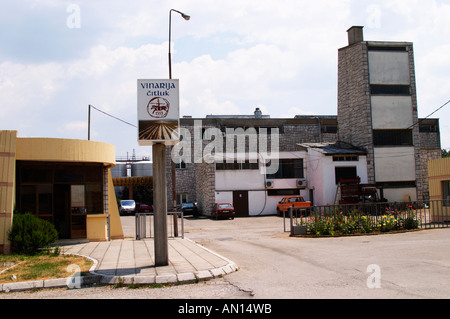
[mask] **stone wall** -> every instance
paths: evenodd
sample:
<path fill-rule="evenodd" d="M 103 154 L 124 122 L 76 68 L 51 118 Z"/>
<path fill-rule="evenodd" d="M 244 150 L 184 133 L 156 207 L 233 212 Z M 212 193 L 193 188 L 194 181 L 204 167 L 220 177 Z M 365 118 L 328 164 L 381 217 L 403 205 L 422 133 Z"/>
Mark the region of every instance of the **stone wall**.
<path fill-rule="evenodd" d="M 200 214 L 208 215 L 215 201 L 215 165 L 203 162 L 196 165 L 196 169 L 197 173 L 195 178 L 196 190 L 196 197 L 198 201 L 198 206 Z"/>
<path fill-rule="evenodd" d="M 352 145 L 364 149 L 367 153 L 368 183 L 374 183 L 375 179 L 374 165 L 373 160 L 374 156 L 373 147 L 373 137 L 371 119 L 370 88 L 369 83 L 368 63 L 367 42 L 360 42 L 347 47 L 342 48 L 338 52 L 338 114 L 337 118 L 339 127 L 338 140 Z"/>

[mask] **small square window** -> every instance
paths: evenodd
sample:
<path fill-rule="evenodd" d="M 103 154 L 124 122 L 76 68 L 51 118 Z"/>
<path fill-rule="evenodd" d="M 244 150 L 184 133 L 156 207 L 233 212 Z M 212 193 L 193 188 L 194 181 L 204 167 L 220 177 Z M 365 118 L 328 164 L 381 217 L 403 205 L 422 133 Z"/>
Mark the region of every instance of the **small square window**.
<path fill-rule="evenodd" d="M 186 169 L 186 163 L 183 161 L 182 161 L 178 163 L 175 163 L 175 168 L 178 169 Z"/>

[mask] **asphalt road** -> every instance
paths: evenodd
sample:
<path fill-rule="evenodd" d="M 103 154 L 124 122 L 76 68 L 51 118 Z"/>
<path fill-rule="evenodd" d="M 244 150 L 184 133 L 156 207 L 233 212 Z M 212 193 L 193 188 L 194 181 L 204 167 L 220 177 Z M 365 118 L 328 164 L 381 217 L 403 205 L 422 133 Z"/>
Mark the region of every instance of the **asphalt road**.
<path fill-rule="evenodd" d="M 205 218 L 194 219 L 189 217 L 185 219 L 185 236 L 235 262 L 240 270 L 220 278 L 200 283 L 162 288 L 143 288 L 139 289 L 100 287 L 76 289 L 58 289 L 16 293 L 0 294 L 0 299 L 23 299 L 27 298 L 96 299 L 121 298 L 132 299 L 223 299 L 331 299 L 425 299 L 430 298 L 445 299 L 450 298 L 450 229 L 423 230 L 415 232 L 369 236 L 360 236 L 336 238 L 292 238 L 283 231 L 283 221 L 281 217 L 264 217 L 236 218 L 232 220 L 213 220 Z M 126 236 L 134 237 L 134 217 L 121 217 Z"/>

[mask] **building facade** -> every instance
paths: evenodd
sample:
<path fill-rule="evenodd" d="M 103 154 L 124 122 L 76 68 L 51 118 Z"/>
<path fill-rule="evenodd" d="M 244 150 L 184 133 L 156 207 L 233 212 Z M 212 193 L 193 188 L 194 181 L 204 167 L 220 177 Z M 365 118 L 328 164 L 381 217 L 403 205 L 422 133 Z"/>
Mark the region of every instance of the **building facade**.
<path fill-rule="evenodd" d="M 273 119 L 266 117 L 262 119 L 230 115 L 229 117 L 185 118 L 181 119 L 181 126 L 193 137 L 196 130 L 200 138 L 196 143 L 192 137 L 189 141 L 189 156 L 184 156 L 184 162 L 178 157 L 175 171 L 177 202 L 197 202 L 203 214 L 208 215 L 213 204 L 220 201 L 233 202 L 238 208 L 238 216 L 272 215 L 276 213 L 276 204 L 285 195 L 300 195 L 318 205 L 324 205 L 328 203 L 335 203 L 339 178 L 351 178 L 358 177 L 362 183 L 374 184 L 369 177 L 368 152 L 363 148 L 340 142 L 338 136 L 337 116 L 329 116 L 309 117 L 299 116 L 289 119 Z M 431 157 L 439 155 L 439 134 L 428 127 L 430 124 L 437 125 L 437 120 L 428 119 L 422 121 L 419 131 L 420 140 L 427 146 L 421 153 Z M 272 136 L 255 134 L 255 140 L 258 146 L 255 153 L 251 151 L 252 137 L 249 128 L 254 128 L 254 132 L 259 132 L 263 129 L 278 129 L 278 152 L 270 152 Z M 172 210 L 172 185 L 171 156 L 185 152 L 187 147 L 177 150 L 167 147 L 167 183 L 168 207 Z M 233 152 L 227 152 L 227 127 L 236 133 L 237 126 L 245 123 L 240 138 L 234 136 Z M 223 139 L 219 141 L 223 148 L 215 146 L 214 152 L 205 152 L 213 149 L 211 145 L 215 138 L 210 136 L 207 130 L 213 128 Z M 271 158 L 278 158 L 279 171 L 272 173 L 267 171 Z M 383 196 L 390 201 L 398 201 L 397 198 L 383 189 Z M 196 147 L 200 154 L 196 159 L 194 155 Z M 422 183 L 424 188 L 428 193 L 428 183 Z M 428 158 L 423 158 L 420 162 L 427 163 Z M 261 147 L 267 140 L 269 145 Z M 259 144 L 262 135 L 263 144 Z M 427 167 L 422 164 L 421 169 Z"/>
<path fill-rule="evenodd" d="M 338 182 L 336 176 L 340 176 L 345 171 L 352 175 L 356 173 L 363 183 L 373 184 L 383 191 L 383 197 L 389 201 L 402 201 L 429 199 L 427 161 L 441 157 L 439 125 L 439 119 L 418 119 L 413 47 L 410 42 L 386 42 L 364 41 L 361 27 L 353 27 L 348 30 L 349 45 L 338 50 L 338 101 L 337 116 L 296 116 L 292 118 L 272 118 L 256 109 L 254 115 L 227 115 L 198 118 L 185 117 L 180 120 L 180 126 L 187 132 L 182 141 L 185 147 L 181 149 L 167 147 L 167 161 L 168 207 L 172 210 L 172 173 L 170 169 L 172 157 L 176 157 L 175 189 L 178 203 L 184 201 L 197 202 L 203 214 L 208 215 L 213 204 L 218 201 L 228 201 L 237 204 L 241 216 L 275 214 L 277 201 L 286 195 L 299 194 L 319 205 L 334 202 Z M 271 157 L 278 157 L 281 171 L 277 174 L 268 174 L 267 169 L 270 164 L 270 149 L 274 141 L 278 152 Z M 345 155 L 348 149 L 342 154 L 332 153 L 342 149 L 339 145 L 348 145 L 353 155 L 347 163 Z M 325 152 L 331 145 L 335 148 L 331 153 Z M 276 141 L 271 134 L 272 130 L 277 132 Z"/>
<path fill-rule="evenodd" d="M 338 108 L 339 140 L 364 149 L 367 153 L 368 180 L 385 190 L 386 197 L 393 201 L 423 200 L 428 198 L 427 168 L 426 161 L 440 156 L 440 143 L 438 121 L 434 119 L 418 120 L 418 111 L 414 61 L 413 44 L 408 42 L 394 42 L 364 41 L 362 27 L 353 27 L 348 30 L 349 45 L 338 50 Z"/>
<path fill-rule="evenodd" d="M 435 159 L 428 162 L 428 168 L 430 196 L 431 203 L 430 204 L 430 216 L 432 221 L 437 222 L 450 222 L 450 157 L 445 157 L 447 158 Z"/>
<path fill-rule="evenodd" d="M 272 119 L 268 115 L 260 116 L 260 112 L 257 108 L 254 115 L 245 116 L 241 115 L 217 116 L 211 115 L 205 118 L 182 118 L 180 122 L 188 137 L 190 144 L 176 152 L 171 148 L 167 148 L 167 162 L 168 207 L 172 209 L 172 176 L 169 165 L 172 160 L 172 155 L 190 152 L 189 156 L 176 160 L 176 178 L 177 202 L 197 201 L 202 214 L 208 215 L 213 204 L 218 201 L 233 202 L 237 208 L 237 216 L 248 216 L 274 214 L 277 202 L 285 195 L 302 195 L 308 200 L 309 190 L 306 185 L 308 161 L 306 150 L 299 151 L 297 144 L 303 142 L 328 142 L 336 140 L 337 120 L 336 116 L 298 116 L 294 118 Z M 272 159 L 277 161 L 278 169 L 276 173 L 270 172 L 270 163 Z"/>
<path fill-rule="evenodd" d="M 93 241 L 104 241 L 113 238 L 123 238 L 123 233 L 117 208 L 111 174 L 109 169 L 115 165 L 115 153 L 113 145 L 98 142 L 79 140 L 43 138 L 17 138 L 17 131 L 0 131 L 0 253 L 7 253 L 10 247 L 7 235 L 12 223 L 14 213 L 31 213 L 54 224 L 60 239 L 70 239 L 81 238 Z"/>

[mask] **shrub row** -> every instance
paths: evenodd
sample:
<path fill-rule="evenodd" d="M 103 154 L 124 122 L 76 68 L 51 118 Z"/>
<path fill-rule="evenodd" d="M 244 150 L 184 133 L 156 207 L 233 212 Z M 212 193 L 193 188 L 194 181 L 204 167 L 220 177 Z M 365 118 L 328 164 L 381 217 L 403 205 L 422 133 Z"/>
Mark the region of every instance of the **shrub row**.
<path fill-rule="evenodd" d="M 355 210 L 347 214 L 341 213 L 328 216 L 323 214 L 317 217 L 307 217 L 301 216 L 295 219 L 295 225 L 301 225 L 306 226 L 307 234 L 319 236 L 326 235 L 345 235 L 359 233 L 387 232 L 397 230 L 410 230 L 419 228 L 419 218 L 422 218 L 411 206 L 407 206 L 406 210 L 401 212 L 397 211 L 393 211 L 388 208 L 383 216 L 368 216 L 357 210 Z"/>

